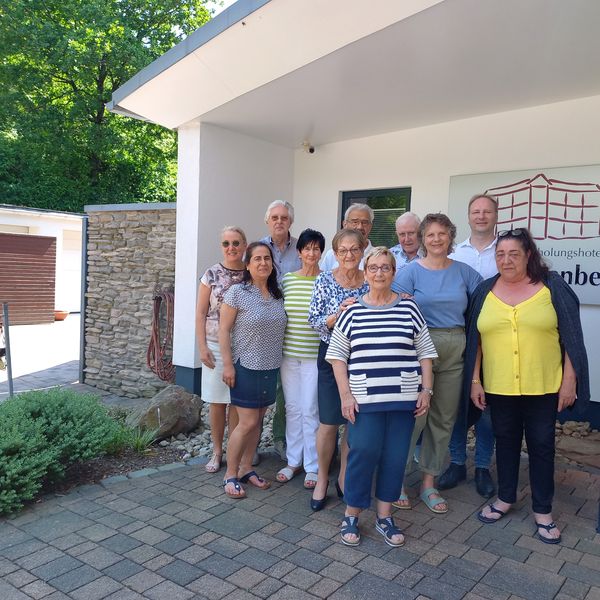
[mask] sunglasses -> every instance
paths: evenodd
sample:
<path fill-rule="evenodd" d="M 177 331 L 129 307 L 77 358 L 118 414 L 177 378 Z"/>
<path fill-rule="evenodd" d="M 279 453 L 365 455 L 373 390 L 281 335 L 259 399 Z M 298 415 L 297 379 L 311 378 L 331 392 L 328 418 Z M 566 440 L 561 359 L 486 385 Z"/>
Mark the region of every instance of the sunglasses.
<path fill-rule="evenodd" d="M 231 242 L 227 240 L 221 242 L 222 246 L 222 247 L 227 248 L 231 245 L 236 248 L 240 246 L 241 242 L 240 240 L 234 240 Z"/>
<path fill-rule="evenodd" d="M 525 235 L 524 232 L 525 230 L 522 228 L 517 228 L 515 229 L 507 230 L 499 232 L 498 235 L 498 239 L 504 238 L 507 237 L 521 237 Z"/>

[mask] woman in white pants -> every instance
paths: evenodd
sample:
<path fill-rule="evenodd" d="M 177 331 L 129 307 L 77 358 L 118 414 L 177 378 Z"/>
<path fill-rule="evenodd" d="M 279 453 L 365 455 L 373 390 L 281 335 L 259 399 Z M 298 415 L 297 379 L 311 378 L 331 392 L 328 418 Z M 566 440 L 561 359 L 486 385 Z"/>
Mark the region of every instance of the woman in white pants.
<path fill-rule="evenodd" d="M 319 263 L 325 244 L 324 236 L 319 232 L 308 228 L 300 234 L 297 244 L 297 249 L 302 265 L 299 271 L 287 273 L 282 280 L 285 310 L 288 316 L 288 321 L 284 339 L 283 360 L 280 371 L 285 400 L 286 420 L 287 466 L 278 471 L 277 480 L 283 483 L 290 481 L 303 467 L 306 473 L 304 487 L 312 490 L 316 484 L 318 467 L 316 445 L 316 433 L 319 426 L 317 395 L 317 384 L 318 380 L 317 359 L 319 344 L 319 336 L 308 323 L 308 310 L 316 278 L 320 272 Z"/>

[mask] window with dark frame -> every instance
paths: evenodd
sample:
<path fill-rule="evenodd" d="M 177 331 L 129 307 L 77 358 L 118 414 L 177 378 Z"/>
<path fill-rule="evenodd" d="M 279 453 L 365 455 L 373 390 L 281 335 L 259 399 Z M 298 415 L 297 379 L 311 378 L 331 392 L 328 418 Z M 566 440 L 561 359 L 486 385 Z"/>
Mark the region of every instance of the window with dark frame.
<path fill-rule="evenodd" d="M 405 212 L 410 210 L 411 187 L 393 188 L 350 191 L 342 192 L 342 208 L 341 217 L 342 221 L 347 208 L 352 204 L 365 204 L 371 207 L 375 214 L 373 226 L 369 237 L 373 245 L 391 247 L 398 244 L 395 228 L 396 219 Z"/>

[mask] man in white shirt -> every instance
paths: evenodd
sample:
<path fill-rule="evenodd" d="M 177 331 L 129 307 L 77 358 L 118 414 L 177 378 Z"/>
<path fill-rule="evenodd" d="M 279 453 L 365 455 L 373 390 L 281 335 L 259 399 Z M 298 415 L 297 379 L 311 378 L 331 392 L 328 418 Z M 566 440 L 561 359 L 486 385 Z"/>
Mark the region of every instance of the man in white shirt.
<path fill-rule="evenodd" d="M 368 243 L 364 251 L 363 256 L 367 254 L 373 247 L 368 237 L 372 229 L 374 218 L 374 213 L 371 207 L 366 204 L 355 203 L 350 205 L 346 211 L 343 223 L 343 228 L 358 230 L 364 235 Z M 321 260 L 320 266 L 323 271 L 331 271 L 339 265 L 332 248 L 330 248 Z M 361 260 L 358 268 L 363 269 L 363 263 L 364 259 Z"/>
<path fill-rule="evenodd" d="M 415 213 L 409 212 L 405 212 L 396 220 L 395 227 L 399 243 L 389 249 L 394 254 L 396 261 L 396 271 L 399 271 L 411 262 L 422 256 L 422 252 L 420 248 L 420 237 L 419 233 L 420 219 Z"/>
<path fill-rule="evenodd" d="M 491 196 L 479 194 L 471 198 L 468 207 L 468 220 L 471 231 L 470 237 L 457 246 L 450 258 L 467 264 L 480 273 L 484 279 L 494 276 L 497 272 L 495 253 L 497 239 L 496 228 L 498 217 L 497 200 Z M 476 443 L 475 448 L 475 482 L 478 493 L 487 498 L 493 497 L 496 491 L 489 469 L 494 448 L 494 440 L 489 407 L 482 414 L 475 426 Z M 451 489 L 466 478 L 467 408 L 469 400 L 461 405 L 449 445 L 451 463 L 438 480 L 438 490 Z M 472 374 L 465 373 L 465 377 L 471 378 Z"/>

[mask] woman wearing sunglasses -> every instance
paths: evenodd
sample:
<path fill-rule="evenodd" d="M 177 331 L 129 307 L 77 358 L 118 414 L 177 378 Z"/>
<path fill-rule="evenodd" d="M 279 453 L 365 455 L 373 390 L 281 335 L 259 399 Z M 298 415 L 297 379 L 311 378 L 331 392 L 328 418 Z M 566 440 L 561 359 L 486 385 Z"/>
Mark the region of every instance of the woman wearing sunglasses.
<path fill-rule="evenodd" d="M 196 328 L 201 360 L 203 365 L 201 385 L 203 401 L 210 404 L 209 414 L 213 454 L 206 466 L 206 471 L 212 473 L 219 471 L 221 467 L 225 426 L 227 421 L 230 433 L 238 422 L 235 408 L 230 406 L 230 395 L 229 388 L 222 380 L 223 367 L 218 341 L 219 313 L 225 292 L 233 285 L 241 282 L 245 268 L 243 257 L 247 246 L 246 237 L 242 229 L 235 226 L 228 226 L 221 231 L 221 248 L 223 260 L 207 269 L 200 281 L 196 315 Z M 227 407 L 230 413 L 227 418 Z"/>
<path fill-rule="evenodd" d="M 396 547 L 404 545 L 404 536 L 391 517 L 392 504 L 400 495 L 415 418 L 427 413 L 433 383 L 432 361 L 437 355 L 424 318 L 414 300 L 402 298 L 391 290 L 396 264 L 394 255 L 385 247 L 376 247 L 365 256 L 364 264 L 369 290 L 341 316 L 335 325 L 325 359 L 332 364 L 341 399 L 342 415 L 347 419 L 349 453 L 345 477 L 344 498 L 347 505 L 341 531 L 342 544 L 354 546 L 359 543 L 358 515 L 361 511 L 370 508 L 373 477 L 376 471 L 376 528 L 389 546 Z"/>
<path fill-rule="evenodd" d="M 498 498 L 477 515 L 483 523 L 494 523 L 504 517 L 516 501 L 522 439 L 524 432 L 529 456 L 529 474 L 536 536 L 544 543 L 555 544 L 561 542 L 561 534 L 552 517 L 552 504 L 554 488 L 555 422 L 558 412 L 576 403 L 586 403 L 590 398 L 588 366 L 580 319 L 578 298 L 558 273 L 549 271 L 529 231 L 523 227 L 499 233 L 496 250 L 497 275 L 481 283 L 474 294 L 468 315 L 465 372 L 471 378 L 470 395 L 475 406 L 482 410 L 489 404 L 496 443 L 496 457 L 498 476 Z"/>

